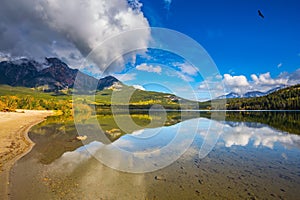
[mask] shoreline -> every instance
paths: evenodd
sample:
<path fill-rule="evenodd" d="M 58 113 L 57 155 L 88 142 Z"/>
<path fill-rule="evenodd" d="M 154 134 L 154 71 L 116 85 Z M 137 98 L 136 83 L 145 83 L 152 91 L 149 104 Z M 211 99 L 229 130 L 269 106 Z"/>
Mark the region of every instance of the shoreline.
<path fill-rule="evenodd" d="M 9 199 L 10 170 L 17 161 L 25 155 L 32 149 L 35 144 L 33 141 L 31 141 L 28 135 L 29 130 L 34 126 L 40 123 L 46 119 L 46 117 L 53 115 L 54 113 L 53 111 L 35 110 L 17 110 L 17 112 L 0 112 L 0 199 Z"/>

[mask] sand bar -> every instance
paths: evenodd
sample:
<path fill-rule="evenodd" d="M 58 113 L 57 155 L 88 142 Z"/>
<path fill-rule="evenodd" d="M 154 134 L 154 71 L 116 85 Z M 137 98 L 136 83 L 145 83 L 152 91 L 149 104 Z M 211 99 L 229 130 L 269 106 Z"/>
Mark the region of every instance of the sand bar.
<path fill-rule="evenodd" d="M 28 132 L 31 127 L 43 121 L 48 116 L 52 115 L 53 111 L 22 110 L 21 110 L 17 110 L 17 112 L 0 112 L 0 199 L 8 199 L 9 172 L 13 164 L 30 150 L 34 144 L 28 137 Z"/>

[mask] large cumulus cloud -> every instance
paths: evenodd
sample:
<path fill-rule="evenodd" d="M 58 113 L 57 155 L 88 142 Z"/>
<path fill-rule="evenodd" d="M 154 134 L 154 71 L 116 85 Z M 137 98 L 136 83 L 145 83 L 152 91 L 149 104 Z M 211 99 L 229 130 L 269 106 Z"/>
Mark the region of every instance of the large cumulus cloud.
<path fill-rule="evenodd" d="M 145 27 L 149 27 L 148 22 L 141 11 L 141 4 L 136 0 L 63 0 L 2 0 L 0 10 L 0 52 L 8 53 L 12 56 L 24 56 L 36 58 L 41 58 L 47 56 L 55 56 L 61 58 L 74 67 L 78 67 L 83 57 L 105 40 L 124 31 Z M 94 57 L 96 64 L 105 61 L 107 55 L 113 54 L 118 56 L 123 46 L 133 42 L 142 44 L 140 46 L 145 46 L 150 38 L 150 32 L 146 32 L 136 36 L 130 41 L 119 42 L 111 45 L 112 49 L 107 49 L 107 53 Z"/>

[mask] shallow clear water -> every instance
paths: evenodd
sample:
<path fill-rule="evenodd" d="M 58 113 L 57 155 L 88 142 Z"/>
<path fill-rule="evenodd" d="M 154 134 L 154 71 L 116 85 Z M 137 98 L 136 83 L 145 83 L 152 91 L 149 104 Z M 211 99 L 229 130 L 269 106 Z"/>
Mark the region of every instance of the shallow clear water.
<path fill-rule="evenodd" d="M 74 125 L 69 119 L 62 123 L 62 119 L 55 119 L 51 118 L 31 130 L 29 136 L 36 144 L 31 152 L 17 162 L 11 173 L 11 199 L 18 199 L 298 199 L 300 195 L 300 158 L 299 113 L 295 112 L 279 112 L 259 113 L 232 112 L 227 114 L 227 121 L 215 121 L 210 119 L 208 114 L 193 115 L 189 120 L 181 121 L 177 114 L 172 113 L 168 115 L 167 120 L 163 125 L 156 124 L 151 127 L 146 127 L 150 116 L 139 114 L 132 116 L 137 124 L 143 125 L 145 129 L 135 130 L 133 127 L 130 134 L 120 131 L 116 131 L 118 128 L 111 115 L 97 116 L 102 128 L 112 143 L 107 143 L 98 138 L 94 139 L 89 134 L 85 146 L 75 139 L 77 133 Z M 118 171 L 111 168 L 130 171 L 141 172 L 141 170 L 152 171 L 148 173 L 131 173 Z M 114 151 L 116 147 L 123 151 Z"/>

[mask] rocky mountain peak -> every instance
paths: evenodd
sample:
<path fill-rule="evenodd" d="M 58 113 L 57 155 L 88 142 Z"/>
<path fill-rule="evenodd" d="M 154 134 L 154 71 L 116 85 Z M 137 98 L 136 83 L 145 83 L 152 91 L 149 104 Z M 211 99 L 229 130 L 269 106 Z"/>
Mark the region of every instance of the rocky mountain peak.
<path fill-rule="evenodd" d="M 72 69 L 64 62 L 57 58 L 45 58 L 46 63 L 40 63 L 36 61 L 25 58 L 22 58 L 17 60 L 5 61 L 0 62 L 0 84 L 5 84 L 13 86 L 35 87 L 46 86 L 48 91 L 56 91 L 62 89 L 68 88 L 72 88 L 74 84 L 77 75 L 79 71 L 78 69 Z M 115 82 L 119 82 L 119 80 L 112 76 L 108 76 L 99 80 L 98 85 L 99 90 L 112 86 Z M 83 81 L 81 81 L 82 87 L 90 85 L 97 80 L 93 77 L 81 73 L 83 77 Z"/>
<path fill-rule="evenodd" d="M 54 57 L 48 58 L 46 56 L 45 61 L 46 59 L 46 63 L 49 67 L 60 68 L 69 68 L 68 65 L 59 59 Z"/>

